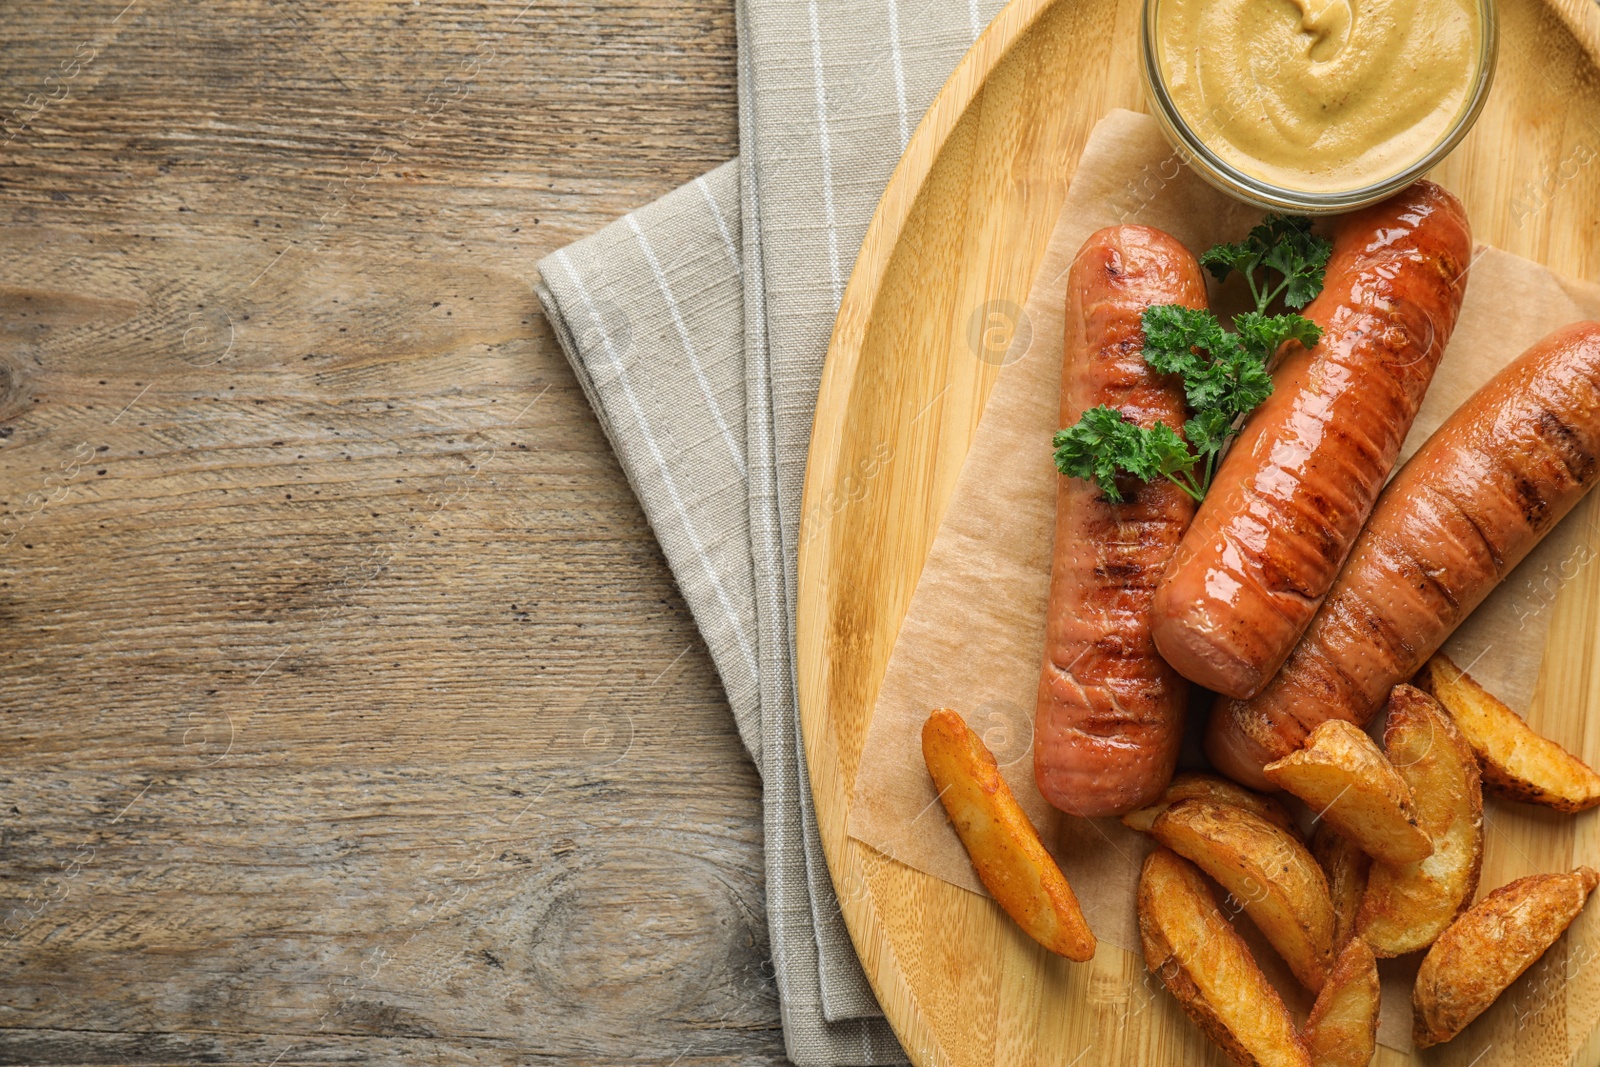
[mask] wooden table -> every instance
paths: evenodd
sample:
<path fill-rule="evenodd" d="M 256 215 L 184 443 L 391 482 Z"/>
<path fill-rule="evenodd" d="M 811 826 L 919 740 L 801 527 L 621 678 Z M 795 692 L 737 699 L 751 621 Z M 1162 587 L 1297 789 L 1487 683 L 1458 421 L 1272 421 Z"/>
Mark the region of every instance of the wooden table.
<path fill-rule="evenodd" d="M 765 930 L 757 776 L 740 747 L 713 668 L 638 507 L 531 294 L 536 259 L 736 154 L 733 9 L 728 0 L 635 0 L 621 5 L 270 0 L 62 0 L 0 19 L 0 446 L 0 710 L 0 1062 L 525 1063 L 782 1061 Z"/>

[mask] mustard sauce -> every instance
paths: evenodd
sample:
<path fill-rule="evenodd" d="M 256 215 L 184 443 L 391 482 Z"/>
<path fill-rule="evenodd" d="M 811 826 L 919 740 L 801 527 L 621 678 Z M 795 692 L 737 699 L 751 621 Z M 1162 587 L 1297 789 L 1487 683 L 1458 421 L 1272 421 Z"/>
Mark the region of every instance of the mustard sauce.
<path fill-rule="evenodd" d="M 1250 176 L 1284 188 L 1313 193 L 1340 193 L 1380 182 L 1419 161 L 1448 135 L 1471 101 L 1478 75 L 1482 20 L 1476 0 L 1158 0 L 1156 35 L 1161 72 L 1174 106 L 1196 136 L 1227 163 Z"/>

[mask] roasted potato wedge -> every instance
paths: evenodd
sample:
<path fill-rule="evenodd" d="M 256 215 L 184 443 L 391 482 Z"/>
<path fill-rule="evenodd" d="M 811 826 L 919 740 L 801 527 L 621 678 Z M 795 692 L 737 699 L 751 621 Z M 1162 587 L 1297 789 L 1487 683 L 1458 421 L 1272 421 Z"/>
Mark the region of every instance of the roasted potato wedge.
<path fill-rule="evenodd" d="M 1312 837 L 1311 850 L 1327 879 L 1334 912 L 1333 953 L 1338 956 L 1354 933 L 1357 915 L 1365 893 L 1372 859 L 1357 846 L 1324 823 L 1319 823 Z"/>
<path fill-rule="evenodd" d="M 1356 925 L 1378 956 L 1398 956 L 1431 945 L 1461 911 L 1471 904 L 1478 881 L 1483 855 L 1483 809 L 1477 760 L 1452 720 L 1433 698 L 1413 687 L 1400 684 L 1391 693 L 1385 743 L 1389 759 L 1412 792 L 1420 825 L 1433 842 L 1434 852 L 1419 862 L 1395 865 L 1374 861 Z"/>
<path fill-rule="evenodd" d="M 1245 809 L 1199 798 L 1176 802 L 1156 819 L 1150 832 L 1157 841 L 1199 866 L 1234 897 L 1288 964 L 1297 979 L 1314 992 L 1321 990 L 1330 965 L 1334 925 L 1333 908 L 1324 874 L 1298 836 Z"/>
<path fill-rule="evenodd" d="M 1557 940 L 1581 910 L 1600 877 L 1586 866 L 1565 874 L 1541 874 L 1524 877 L 1499 888 L 1461 915 L 1435 942 L 1421 964 L 1414 989 L 1414 1043 L 1420 1048 L 1449 1041 L 1485 1010 Z"/>
<path fill-rule="evenodd" d="M 1417 823 L 1411 795 L 1405 783 L 1367 733 L 1345 720 L 1330 719 L 1315 727 L 1302 748 L 1263 768 L 1268 780 L 1303 800 L 1319 817 L 1375 859 L 1394 864 L 1419 861 L 1432 853 L 1432 843 Z"/>
<path fill-rule="evenodd" d="M 1376 958 L 1364 940 L 1358 937 L 1351 939 L 1340 953 L 1324 987 L 1314 1003 L 1302 1035 L 1315 1067 L 1368 1067 L 1375 1054 L 1381 995 Z"/>
<path fill-rule="evenodd" d="M 980 878 L 993 897 L 1028 935 L 1052 952 L 1077 961 L 1091 960 L 1097 943 L 1086 922 L 1073 891 L 1000 774 L 991 752 L 955 711 L 944 709 L 935 711 L 926 722 L 921 735 L 925 761 L 940 798 Z"/>
<path fill-rule="evenodd" d="M 1187 799 L 1205 799 L 1246 809 L 1286 830 L 1299 833 L 1292 818 L 1279 802 L 1272 798 L 1252 791 L 1228 779 L 1209 774 L 1186 772 L 1175 775 L 1159 799 L 1151 804 L 1122 816 L 1121 820 L 1128 828 L 1147 833 L 1158 816 L 1174 803 Z"/>
<path fill-rule="evenodd" d="M 1435 655 L 1418 675 L 1419 687 L 1431 693 L 1449 713 L 1479 760 L 1484 788 L 1510 800 L 1546 806 L 1564 812 L 1578 812 L 1600 804 L 1600 775 L 1577 757 L 1530 728 L 1524 720 L 1443 655 Z"/>
<path fill-rule="evenodd" d="M 1310 1057 L 1278 993 L 1266 979 L 1247 946 L 1222 915 L 1206 883 L 1196 868 L 1167 849 L 1157 849 L 1146 859 L 1141 873 L 1137 901 L 1139 929 L 1147 967 L 1161 979 L 1199 1028 L 1240 1067 L 1311 1067 Z"/>

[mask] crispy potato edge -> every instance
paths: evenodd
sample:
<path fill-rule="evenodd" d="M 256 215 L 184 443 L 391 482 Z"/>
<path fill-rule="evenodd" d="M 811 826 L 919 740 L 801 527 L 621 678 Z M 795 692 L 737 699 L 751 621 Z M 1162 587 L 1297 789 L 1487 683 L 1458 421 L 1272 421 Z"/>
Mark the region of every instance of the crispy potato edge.
<path fill-rule="evenodd" d="M 1175 803 L 1188 799 L 1207 799 L 1217 803 L 1227 803 L 1247 810 L 1286 830 L 1298 834 L 1298 830 L 1290 814 L 1276 799 L 1253 791 L 1230 780 L 1216 775 L 1194 772 L 1177 773 L 1158 799 L 1151 804 L 1124 815 L 1121 820 L 1124 825 L 1139 832 L 1149 832 L 1156 818 Z"/>

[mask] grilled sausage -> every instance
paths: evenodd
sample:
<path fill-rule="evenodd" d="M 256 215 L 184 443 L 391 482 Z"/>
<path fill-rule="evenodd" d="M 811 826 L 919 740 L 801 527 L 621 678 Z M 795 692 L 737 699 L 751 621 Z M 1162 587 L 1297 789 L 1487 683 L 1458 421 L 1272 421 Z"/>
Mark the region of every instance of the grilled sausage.
<path fill-rule="evenodd" d="M 1334 716 L 1363 726 L 1397 684 L 1410 678 L 1493 589 L 1600 478 L 1600 323 L 1585 321 L 1546 336 L 1488 382 L 1431 436 L 1385 491 L 1322 608 L 1278 676 L 1249 702 L 1219 698 L 1208 725 L 1205 748 L 1215 766 L 1244 784 L 1267 788 L 1260 767 L 1295 750 L 1315 725 Z"/>
<path fill-rule="evenodd" d="M 1389 475 L 1457 320 L 1472 246 L 1469 225 L 1457 199 L 1426 180 L 1373 207 L 1345 216 L 1337 226 L 1325 287 L 1305 313 L 1325 331 L 1313 350 L 1291 341 L 1274 376 L 1274 393 L 1251 417 L 1225 459 L 1156 596 L 1154 640 L 1162 655 L 1184 676 L 1222 694 L 1243 698 L 1260 690 L 1283 663 L 1329 589 Z"/>
<path fill-rule="evenodd" d="M 1155 585 L 1194 513 L 1193 501 L 1171 481 L 1119 480 L 1123 503 L 1110 503 L 1094 482 L 1063 477 L 1058 480 L 1057 513 L 1045 651 L 1036 713 L 1035 774 L 1042 795 L 1058 808 L 1076 815 L 1093 816 L 1123 813 L 1152 801 L 1171 777 L 1181 736 L 1188 685 L 1159 658 L 1150 639 L 1150 608 Z M 1152 305 L 1206 306 L 1205 282 L 1195 258 L 1173 237 L 1144 226 L 1105 228 L 1089 238 L 1074 261 L 1069 279 L 1061 402 L 1062 426 L 1072 426 L 1085 410 L 1105 403 L 1146 428 L 1159 421 L 1181 429 L 1186 410 L 1180 381 L 1155 373 L 1143 359 L 1142 311 Z"/>

